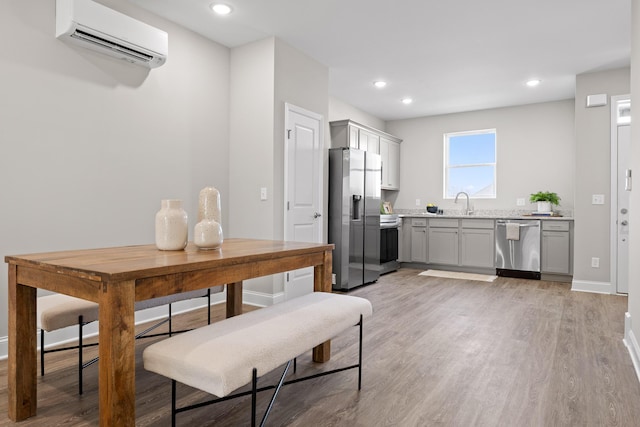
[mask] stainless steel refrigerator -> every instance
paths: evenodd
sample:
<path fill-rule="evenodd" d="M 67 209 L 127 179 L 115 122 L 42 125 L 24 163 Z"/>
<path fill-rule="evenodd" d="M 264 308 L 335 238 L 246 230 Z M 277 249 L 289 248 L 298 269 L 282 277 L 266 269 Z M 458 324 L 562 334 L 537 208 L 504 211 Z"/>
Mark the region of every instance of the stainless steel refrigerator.
<path fill-rule="evenodd" d="M 328 242 L 336 245 L 333 254 L 333 272 L 335 276 L 333 290 L 348 290 L 364 284 L 376 281 L 380 274 L 380 233 L 381 159 L 378 154 L 347 148 L 329 149 L 329 223 Z"/>

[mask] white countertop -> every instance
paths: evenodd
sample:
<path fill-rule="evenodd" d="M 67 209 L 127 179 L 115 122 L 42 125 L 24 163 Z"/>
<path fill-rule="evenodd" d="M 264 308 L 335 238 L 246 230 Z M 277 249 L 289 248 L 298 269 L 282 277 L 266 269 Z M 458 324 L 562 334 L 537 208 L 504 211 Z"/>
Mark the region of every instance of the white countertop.
<path fill-rule="evenodd" d="M 462 219 L 511 219 L 534 220 L 550 220 L 554 221 L 558 220 L 573 221 L 573 217 L 565 216 L 548 216 L 538 215 L 516 214 L 498 214 L 500 213 L 491 214 L 479 212 L 478 214 L 465 215 L 459 214 L 449 214 L 449 213 L 441 215 L 424 212 L 415 212 L 411 213 L 398 213 L 399 217 L 420 218 L 439 218 Z"/>

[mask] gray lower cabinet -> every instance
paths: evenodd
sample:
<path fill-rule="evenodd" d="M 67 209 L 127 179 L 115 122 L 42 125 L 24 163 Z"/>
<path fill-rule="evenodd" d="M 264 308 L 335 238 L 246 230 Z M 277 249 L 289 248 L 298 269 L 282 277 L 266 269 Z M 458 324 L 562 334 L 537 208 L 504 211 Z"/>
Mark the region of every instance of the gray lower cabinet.
<path fill-rule="evenodd" d="M 460 249 L 460 264 L 461 266 L 494 268 L 495 235 L 493 220 L 466 220 L 461 220 Z"/>
<path fill-rule="evenodd" d="M 410 258 L 411 262 L 416 262 L 427 263 L 427 220 L 422 218 L 413 218 L 411 221 L 411 254 Z"/>
<path fill-rule="evenodd" d="M 542 221 L 541 268 L 543 273 L 566 274 L 572 274 L 571 264 L 570 225 L 569 221 Z"/>
<path fill-rule="evenodd" d="M 430 264 L 459 265 L 459 252 L 458 219 L 429 219 L 428 242 L 428 261 Z"/>

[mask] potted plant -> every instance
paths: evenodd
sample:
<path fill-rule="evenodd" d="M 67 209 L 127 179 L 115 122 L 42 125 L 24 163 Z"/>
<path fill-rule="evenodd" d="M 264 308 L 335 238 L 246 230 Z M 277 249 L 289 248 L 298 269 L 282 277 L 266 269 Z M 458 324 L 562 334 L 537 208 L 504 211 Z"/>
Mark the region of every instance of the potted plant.
<path fill-rule="evenodd" d="M 537 203 L 537 212 L 544 213 L 551 212 L 551 205 L 559 205 L 560 197 L 554 192 L 545 192 L 539 191 L 539 192 L 531 194 L 530 199 L 530 203 Z"/>

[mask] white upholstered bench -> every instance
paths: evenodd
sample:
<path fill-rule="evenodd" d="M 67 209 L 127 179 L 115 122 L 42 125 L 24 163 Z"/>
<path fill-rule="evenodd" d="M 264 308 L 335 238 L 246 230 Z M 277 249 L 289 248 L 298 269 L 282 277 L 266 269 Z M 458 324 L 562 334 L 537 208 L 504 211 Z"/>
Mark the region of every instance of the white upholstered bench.
<path fill-rule="evenodd" d="M 291 361 L 301 354 L 324 342 L 333 338 L 351 326 L 360 325 L 360 347 L 358 364 L 290 381 L 295 382 L 358 367 L 358 390 L 361 385 L 362 345 L 362 319 L 373 314 L 370 301 L 358 297 L 320 292 L 315 292 L 288 301 L 254 311 L 184 333 L 151 345 L 143 351 L 143 360 L 145 369 L 172 379 L 172 426 L 177 413 L 236 397 L 252 394 L 252 425 L 255 425 L 256 392 L 276 388 L 263 419 L 264 423 L 281 386 L 286 383 L 284 379 Z M 176 381 L 215 395 L 218 399 L 182 408 L 176 408 Z M 278 384 L 257 389 L 257 378 L 286 363 L 286 367 Z M 252 391 L 229 395 L 235 390 L 251 382 Z"/>
<path fill-rule="evenodd" d="M 45 368 L 44 354 L 73 349 L 78 349 L 78 382 L 79 394 L 83 394 L 83 386 L 82 373 L 84 368 L 96 362 L 97 357 L 87 362 L 83 362 L 82 348 L 87 346 L 83 344 L 83 327 L 87 324 L 98 320 L 98 304 L 93 302 L 62 294 L 52 294 L 37 298 L 37 326 L 40 331 L 40 348 L 41 375 L 44 376 Z M 172 331 L 171 320 L 171 304 L 180 301 L 203 297 L 207 297 L 210 306 L 210 294 L 224 291 L 224 286 L 218 286 L 207 289 L 192 291 L 140 301 L 135 304 L 136 311 L 165 305 L 169 305 L 169 317 L 140 333 L 136 337 L 148 336 L 148 332 L 169 321 L 169 335 Z M 78 345 L 45 350 L 45 333 L 75 325 L 79 326 L 78 338 Z M 210 323 L 210 310 L 209 306 L 208 323 Z"/>

